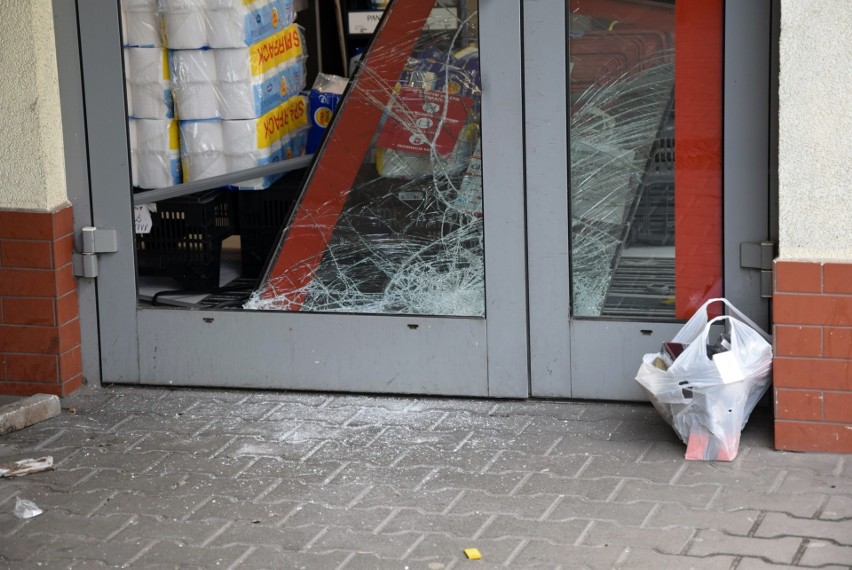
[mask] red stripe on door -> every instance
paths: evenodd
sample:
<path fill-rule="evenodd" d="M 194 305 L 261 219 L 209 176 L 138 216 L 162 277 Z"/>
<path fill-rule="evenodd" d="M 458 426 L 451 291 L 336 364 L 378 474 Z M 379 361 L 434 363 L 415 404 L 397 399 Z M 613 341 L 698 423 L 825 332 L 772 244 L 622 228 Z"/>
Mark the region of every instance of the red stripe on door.
<path fill-rule="evenodd" d="M 675 158 L 675 231 L 676 317 L 682 319 L 689 318 L 704 300 L 722 295 L 722 176 L 724 5 L 722 0 L 676 1 L 675 12 L 677 32 L 675 66 Z"/>

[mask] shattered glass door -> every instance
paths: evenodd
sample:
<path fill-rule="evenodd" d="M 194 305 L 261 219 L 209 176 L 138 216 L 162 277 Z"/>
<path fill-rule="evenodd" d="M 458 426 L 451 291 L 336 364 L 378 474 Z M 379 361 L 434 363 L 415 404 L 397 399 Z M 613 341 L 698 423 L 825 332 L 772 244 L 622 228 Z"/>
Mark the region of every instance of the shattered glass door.
<path fill-rule="evenodd" d="M 481 87 L 479 65 L 477 1 L 393 2 L 387 9 L 375 39 L 346 94 L 261 287 L 253 295 L 246 308 L 290 311 L 485 317 L 485 305 L 480 124 Z"/>
<path fill-rule="evenodd" d="M 663 319 L 675 317 L 674 102 L 674 35 L 675 2 L 638 2 L 634 0 L 598 2 L 571 2 L 569 26 L 570 159 L 570 188 L 573 315 L 584 317 L 614 316 Z"/>

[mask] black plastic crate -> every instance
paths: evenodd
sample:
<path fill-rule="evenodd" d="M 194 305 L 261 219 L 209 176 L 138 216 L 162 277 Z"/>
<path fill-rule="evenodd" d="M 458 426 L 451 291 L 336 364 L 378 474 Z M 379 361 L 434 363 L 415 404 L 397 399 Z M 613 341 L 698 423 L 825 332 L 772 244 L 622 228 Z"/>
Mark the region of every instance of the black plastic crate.
<path fill-rule="evenodd" d="M 176 279 L 184 288 L 196 290 L 209 290 L 218 288 L 222 241 L 235 233 L 232 194 L 225 190 L 212 190 L 196 195 L 165 200 L 157 203 L 157 211 L 152 213 L 152 228 L 149 234 L 136 234 L 137 265 L 140 276 L 166 276 Z"/>
<path fill-rule="evenodd" d="M 288 173 L 268 189 L 256 191 L 242 191 L 236 192 L 238 207 L 238 229 L 241 245 L 241 268 L 243 277 L 258 277 L 264 268 L 271 251 L 276 244 L 282 229 L 288 220 L 299 193 L 304 175 L 304 171 L 300 170 Z"/>

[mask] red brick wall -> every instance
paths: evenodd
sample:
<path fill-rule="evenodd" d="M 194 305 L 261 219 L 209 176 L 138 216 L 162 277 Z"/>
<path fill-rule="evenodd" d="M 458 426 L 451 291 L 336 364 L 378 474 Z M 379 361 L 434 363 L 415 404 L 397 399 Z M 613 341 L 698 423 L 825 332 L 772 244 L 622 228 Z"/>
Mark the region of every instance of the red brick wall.
<path fill-rule="evenodd" d="M 776 261 L 775 266 L 775 288 L 773 313 L 775 350 L 774 371 L 775 401 L 775 444 L 778 449 L 790 450 L 852 453 L 852 263 L 826 262 Z"/>
<path fill-rule="evenodd" d="M 73 228 L 72 207 L 67 207 L 57 212 L 45 213 L 0 210 L 0 393 L 24 395 L 47 393 L 65 396 L 82 385 L 82 359 L 76 282 L 72 272 Z"/>

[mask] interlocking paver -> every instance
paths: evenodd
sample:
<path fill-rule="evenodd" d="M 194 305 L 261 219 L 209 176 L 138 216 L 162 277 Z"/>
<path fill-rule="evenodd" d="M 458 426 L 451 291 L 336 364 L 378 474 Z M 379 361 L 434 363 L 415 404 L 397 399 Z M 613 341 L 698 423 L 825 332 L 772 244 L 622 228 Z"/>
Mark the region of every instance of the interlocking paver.
<path fill-rule="evenodd" d="M 448 488 L 453 489 L 463 489 L 483 491 L 494 494 L 508 494 L 521 483 L 525 475 L 519 472 L 487 473 L 483 474 L 475 473 L 469 473 L 447 468 L 441 468 L 429 476 L 421 487 L 427 490 L 436 490 Z"/>
<path fill-rule="evenodd" d="M 147 472 L 159 476 L 170 476 L 176 474 L 203 474 L 213 477 L 222 477 L 226 478 L 235 477 L 251 469 L 257 462 L 257 457 L 245 456 L 234 458 L 219 454 L 214 458 L 187 453 L 170 453 Z M 264 473 L 262 477 L 273 477 L 274 473 Z"/>
<path fill-rule="evenodd" d="M 671 527 L 682 527 L 692 529 L 716 529 L 732 535 L 746 536 L 757 520 L 760 513 L 756 511 L 749 511 L 721 512 L 717 511 L 691 508 L 681 504 L 664 503 L 659 505 L 645 522 L 643 527 L 665 529 Z"/>
<path fill-rule="evenodd" d="M 727 554 L 762 558 L 774 563 L 791 564 L 802 543 L 802 538 L 788 537 L 768 539 L 733 536 L 714 530 L 700 530 L 695 536 L 686 553 L 693 556 L 704 556 L 716 554 Z"/>
<path fill-rule="evenodd" d="M 532 538 L 540 539 L 559 544 L 572 545 L 579 539 L 588 526 L 588 520 L 548 521 L 537 521 L 502 515 L 493 518 L 487 526 L 479 532 L 478 537 L 489 539 Z"/>
<path fill-rule="evenodd" d="M 403 567 L 399 560 L 382 558 L 372 554 L 356 553 L 346 558 L 339 568 L 349 570 L 398 570 Z"/>
<path fill-rule="evenodd" d="M 421 563 L 417 567 L 426 567 L 430 564 L 435 563 L 449 564 L 453 560 L 468 562 L 463 552 L 465 548 L 475 547 L 481 552 L 482 560 L 468 563 L 472 566 L 459 564 L 455 567 L 491 567 L 504 564 L 515 551 L 525 542 L 521 539 L 513 538 L 494 540 L 481 538 L 476 540 L 436 533 L 417 536 L 417 542 L 405 558 L 406 564 L 412 561 Z"/>
<path fill-rule="evenodd" d="M 409 550 L 415 546 L 421 535 L 417 533 L 402 532 L 395 534 L 375 534 L 370 532 L 358 531 L 346 528 L 329 528 L 315 539 L 308 549 L 317 552 L 343 551 L 368 552 L 373 553 L 382 558 L 394 558 L 401 559 Z"/>
<path fill-rule="evenodd" d="M 852 547 L 852 520 L 832 521 L 823 521 L 793 517 L 785 513 L 776 513 L 770 512 L 762 519 L 753 536 L 762 537 L 797 536 L 831 540 L 839 544 Z"/>
<path fill-rule="evenodd" d="M 615 441 L 645 442 L 649 441 L 669 443 L 673 444 L 680 441 L 671 427 L 661 422 L 654 423 L 648 422 L 643 423 L 631 422 L 623 422 L 614 430 L 608 439 Z"/>
<path fill-rule="evenodd" d="M 737 570 L 788 570 L 794 568 L 799 568 L 803 566 L 795 566 L 783 564 L 782 565 L 769 563 L 764 560 L 757 558 L 747 558 L 741 558 L 737 566 Z M 830 565 L 819 566 L 820 570 L 850 570 L 848 565 Z"/>
<path fill-rule="evenodd" d="M 277 458 L 259 457 L 240 473 L 239 477 L 248 479 L 255 478 L 284 478 L 296 480 L 306 484 L 324 484 L 342 471 L 349 464 L 338 461 L 318 461 L 313 455 L 310 461 L 300 461 L 284 460 Z"/>
<path fill-rule="evenodd" d="M 289 404 L 275 410 L 273 413 L 265 417 L 265 421 L 274 422 L 284 420 L 295 420 L 303 422 L 310 422 L 330 426 L 340 426 L 357 413 L 358 408 L 350 406 L 342 407 L 331 407 L 319 408 L 315 406 L 298 404 Z"/>
<path fill-rule="evenodd" d="M 387 506 L 399 508 L 417 508 L 424 512 L 441 513 L 458 502 L 458 497 L 465 492 L 454 489 L 445 489 L 434 491 L 417 490 L 401 491 L 389 486 L 371 486 L 364 489 L 364 493 L 352 502 L 352 506 L 363 508 L 382 507 Z"/>
<path fill-rule="evenodd" d="M 518 415 L 527 416 L 534 420 L 538 417 L 547 420 L 551 418 L 562 420 L 580 420 L 588 411 L 589 406 L 582 402 L 550 401 L 497 401 L 488 413 L 495 416 L 514 416 Z"/>
<path fill-rule="evenodd" d="M 595 421 L 605 419 L 614 420 L 632 423 L 648 423 L 657 424 L 662 422 L 661 418 L 651 405 L 643 405 L 639 406 L 625 403 L 598 403 L 593 405 L 587 405 L 585 411 L 579 419 L 583 421 Z"/>
<path fill-rule="evenodd" d="M 816 473 L 831 473 L 836 469 L 838 462 L 842 457 L 835 454 L 790 452 L 774 450 L 771 445 L 761 447 L 751 447 L 741 453 L 737 460 L 742 470 L 751 470 L 760 468 L 793 469 L 800 469 L 812 471 Z"/>
<path fill-rule="evenodd" d="M 264 521 L 256 524 L 248 521 L 239 521 L 228 525 L 218 534 L 207 543 L 212 547 L 229 547 L 237 545 L 248 546 L 268 546 L 290 551 L 298 551 L 304 549 L 315 538 L 320 534 L 324 527 L 319 524 L 300 526 L 292 526 L 289 521 L 280 527 L 271 526 Z"/>
<path fill-rule="evenodd" d="M 833 520 L 852 519 L 852 496 L 832 495 L 828 499 L 819 518 L 826 520 Z"/>
<path fill-rule="evenodd" d="M 679 554 L 684 548 L 694 533 L 691 529 L 672 527 L 663 532 L 656 529 L 638 528 L 611 522 L 605 522 L 595 521 L 583 536 L 581 543 L 586 546 L 599 547 L 622 546 L 648 548 L 668 554 Z"/>
<path fill-rule="evenodd" d="M 123 491 L 119 492 L 111 491 L 112 495 L 102 502 L 94 513 L 98 516 L 105 516 L 122 514 L 127 515 L 141 515 L 157 517 L 167 517 L 181 519 L 190 515 L 200 502 L 199 497 L 178 497 L 171 495 L 155 494 L 145 494 L 138 491 L 133 492 Z M 91 494 L 103 494 L 109 491 L 96 491 Z"/>
<path fill-rule="evenodd" d="M 333 570 L 339 567 L 352 554 L 340 551 L 326 553 L 318 553 L 312 552 L 308 553 L 289 551 L 268 547 L 249 547 L 239 560 L 237 568 L 252 569 L 296 569 L 309 568 Z M 396 560 L 396 568 L 399 569 L 399 562 Z"/>
<path fill-rule="evenodd" d="M 40 557 L 38 553 L 47 547 L 49 540 L 40 535 L 32 536 L 15 536 L 14 539 L 0 537 L 0 568 L 7 567 L 19 567 L 21 561 L 34 557 Z"/>
<path fill-rule="evenodd" d="M 771 468 L 757 467 L 749 470 L 737 469 L 734 463 L 691 461 L 686 461 L 677 481 L 680 485 L 711 484 L 729 484 L 735 482 L 737 487 L 741 489 L 750 489 L 766 493 L 772 492 L 772 485 L 780 482 L 786 475 L 786 471 L 778 468 Z"/>
<path fill-rule="evenodd" d="M 134 452 L 120 452 L 116 453 L 109 449 L 96 447 L 82 449 L 75 453 L 68 459 L 62 462 L 63 470 L 79 468 L 100 469 L 109 469 L 130 472 L 141 473 L 155 465 L 166 457 L 169 453 L 162 451 Z"/>
<path fill-rule="evenodd" d="M 779 512 L 786 512 L 796 517 L 810 518 L 814 516 L 826 501 L 825 495 L 815 493 L 811 494 L 790 494 L 772 493 L 760 490 L 741 487 L 733 476 L 729 484 L 723 485 L 719 494 L 712 501 L 709 507 L 715 510 L 727 511 L 748 510 L 769 510 Z"/>
<path fill-rule="evenodd" d="M 437 425 L 436 430 L 445 431 L 459 430 L 464 431 L 496 431 L 502 434 L 519 435 L 531 421 L 529 417 L 508 414 L 499 416 L 465 411 L 459 411 L 444 416 L 443 420 Z"/>
<path fill-rule="evenodd" d="M 848 496 L 852 495 L 852 478 L 831 474 L 815 474 L 809 471 L 801 470 L 790 470 L 779 487 L 778 493 L 785 494 L 820 493 L 828 495 L 839 495 Z"/>
<path fill-rule="evenodd" d="M 558 544 L 537 540 L 531 540 L 526 542 L 521 550 L 516 553 L 509 566 L 518 568 L 533 567 L 542 565 L 552 567 L 557 564 L 566 569 L 575 570 L 587 569 L 594 570 L 605 568 L 613 568 L 617 562 L 622 556 L 624 548 L 618 546 L 600 547 L 577 546 L 562 544 Z"/>
<path fill-rule="evenodd" d="M 248 500 L 253 499 L 263 492 L 280 484 L 280 480 L 273 478 L 222 478 L 201 474 L 192 474 L 172 491 L 173 495 L 178 497 L 191 496 L 222 496 Z"/>
<path fill-rule="evenodd" d="M 540 434 L 518 435 L 499 434 L 485 430 L 472 430 L 469 438 L 464 441 L 459 451 L 465 453 L 474 450 L 513 451 L 526 453 L 532 455 L 544 455 L 563 439 L 561 435 L 545 433 Z"/>
<path fill-rule="evenodd" d="M 333 507 L 342 507 L 352 504 L 360 499 L 370 488 L 369 486 L 355 485 L 333 485 L 323 486 L 292 479 L 285 479 L 260 498 L 254 498 L 255 503 L 277 505 L 294 501 L 305 502 L 314 502 Z M 382 502 L 378 500 L 378 506 L 385 506 Z"/>
<path fill-rule="evenodd" d="M 618 502 L 631 502 L 635 501 L 665 503 L 677 503 L 698 508 L 706 507 L 719 489 L 719 485 L 709 484 L 683 485 L 673 485 L 658 483 L 652 483 L 642 480 L 626 480 L 623 486 L 618 492 L 614 500 Z"/>
<path fill-rule="evenodd" d="M 552 521 L 563 521 L 577 519 L 620 522 L 624 525 L 639 526 L 651 514 L 654 507 L 654 503 L 622 503 L 598 501 L 592 501 L 579 498 L 567 498 L 558 505 L 547 518 Z"/>
<path fill-rule="evenodd" d="M 173 542 L 163 541 L 155 544 L 138 558 L 132 562 L 131 567 L 150 568 L 160 565 L 164 568 L 169 567 L 173 568 L 177 566 L 202 569 L 221 568 L 228 568 L 244 554 L 246 549 L 242 546 L 222 547 L 196 547 L 183 545 Z"/>
<path fill-rule="evenodd" d="M 383 485 L 391 485 L 398 490 L 407 489 L 415 489 L 422 486 L 435 468 L 428 466 L 396 467 L 384 467 L 362 463 L 353 463 L 346 465 L 331 481 L 330 485 L 358 485 L 365 487 L 370 484 Z"/>
<path fill-rule="evenodd" d="M 495 450 L 478 449 L 453 452 L 449 452 L 436 449 L 429 445 L 424 446 L 411 446 L 403 450 L 404 454 L 397 460 L 392 463 L 397 466 L 428 466 L 432 467 L 445 466 L 455 468 L 467 472 L 474 473 L 481 472 L 490 466 L 497 454 Z"/>
<path fill-rule="evenodd" d="M 21 493 L 25 498 L 34 502 L 43 510 L 56 511 L 61 511 L 71 515 L 88 516 L 100 509 L 101 505 L 108 501 L 117 492 L 112 490 L 99 490 L 88 492 L 76 492 L 72 493 L 60 492 L 48 487 L 33 487 L 21 487 Z M 14 499 L 8 503 L 10 507 L 14 505 Z M 6 510 L 1 504 L 0 509 Z"/>
<path fill-rule="evenodd" d="M 140 567 L 349 568 L 621 568 L 734 568 L 746 570 L 793 567 L 849 568 L 851 545 L 843 542 L 852 519 L 852 462 L 844 455 L 779 453 L 771 449 L 772 409 L 756 411 L 743 434 L 738 458 L 730 463 L 684 461 L 685 446 L 649 405 L 564 402 L 357 396 L 306 393 L 121 387 L 83 391 L 63 401 L 63 415 L 1 438 L 0 461 L 52 454 L 56 470 L 0 482 L 0 556 L 31 558 L 4 563 L 19 570 L 41 565 L 58 568 Z M 25 522 L 12 515 L 15 496 L 34 498 L 46 513 Z M 479 547 L 485 559 L 466 561 L 462 549 Z"/>
<path fill-rule="evenodd" d="M 212 540 L 225 525 L 220 521 L 199 521 L 185 522 L 168 518 L 143 515 L 133 516 L 128 524 L 122 526 L 120 530 L 110 538 L 114 541 L 149 539 L 155 540 L 166 538 L 179 544 L 190 546 L 204 546 L 208 541 Z"/>
<path fill-rule="evenodd" d="M 45 568 L 58 567 L 60 562 L 76 561 L 93 562 L 101 562 L 113 568 L 121 567 L 133 559 L 144 550 L 151 547 L 155 542 L 150 540 L 134 540 L 118 542 L 108 542 L 82 539 L 68 536 L 54 536 L 45 540 L 45 547 L 30 559 L 40 561 Z M 90 564 L 82 564 L 83 569 Z"/>
<path fill-rule="evenodd" d="M 189 477 L 184 473 L 130 473 L 118 470 L 102 470 L 98 471 L 86 470 L 77 470 L 87 475 L 77 475 L 77 481 L 71 488 L 73 492 L 88 492 L 100 490 L 131 491 L 143 491 L 148 494 L 161 494 L 167 497 Z"/>
<path fill-rule="evenodd" d="M 458 537 L 472 538 L 483 526 L 488 519 L 488 515 L 482 514 L 454 515 L 445 515 L 430 513 L 424 513 L 416 509 L 399 509 L 392 513 L 393 517 L 388 517 L 378 532 L 391 534 L 399 532 L 442 533 Z"/>
<path fill-rule="evenodd" d="M 347 425 L 352 427 L 365 426 L 377 426 L 382 427 L 395 426 L 412 431 L 425 431 L 439 422 L 446 413 L 441 411 L 423 411 L 414 415 L 404 408 L 398 409 L 390 409 L 380 406 L 362 406 L 354 416 L 349 419 Z"/>
<path fill-rule="evenodd" d="M 669 440 L 652 442 L 646 447 L 638 461 L 641 463 L 669 463 L 675 461 L 679 461 L 685 454 L 686 447 L 677 437 Z M 686 465 L 686 462 L 681 462 L 682 467 Z"/>
<path fill-rule="evenodd" d="M 734 567 L 735 561 L 739 559 L 735 556 L 725 555 L 698 557 L 691 557 L 671 555 L 640 547 L 628 547 L 622 559 L 615 567 L 624 569 L 645 568 L 650 569 L 657 568 L 662 570 L 673 568 L 680 570 L 729 570 Z M 742 570 L 742 560 L 736 568 Z M 771 568 L 778 568 L 776 565 Z"/>
<path fill-rule="evenodd" d="M 830 542 L 817 540 L 809 540 L 804 553 L 799 563 L 804 566 L 821 566 L 833 564 L 840 562 L 852 566 L 852 547 L 844 545 L 838 545 Z"/>
<path fill-rule="evenodd" d="M 202 520 L 236 521 L 253 522 L 258 521 L 262 523 L 275 525 L 283 521 L 295 509 L 304 503 L 294 501 L 275 504 L 259 503 L 228 497 L 202 497 L 188 516 L 186 520 Z"/>
<path fill-rule="evenodd" d="M 303 526 L 310 524 L 321 525 L 325 527 L 342 527 L 360 531 L 372 531 L 393 514 L 394 509 L 389 507 L 378 507 L 367 509 L 339 507 L 330 507 L 322 504 L 312 503 L 305 503 L 296 507 L 286 521 L 286 528 Z"/>
<path fill-rule="evenodd" d="M 456 514 L 501 514 L 514 516 L 527 519 L 536 520 L 545 515 L 558 497 L 550 495 L 505 496 L 499 495 L 493 495 L 479 491 L 464 491 L 463 495 L 452 507 L 449 513 Z"/>
<path fill-rule="evenodd" d="M 487 472 L 494 473 L 513 472 L 543 474 L 565 477 L 575 477 L 579 471 L 589 460 L 588 456 L 574 455 L 563 455 L 555 456 L 533 455 L 528 453 L 513 451 L 502 451 L 488 466 Z"/>
<path fill-rule="evenodd" d="M 520 488 L 515 491 L 515 496 L 528 495 L 547 494 L 556 496 L 575 497 L 597 500 L 605 500 L 612 495 L 623 480 L 615 477 L 581 478 L 560 477 L 549 473 L 532 473 Z"/>
<path fill-rule="evenodd" d="M 638 479 L 643 479 L 651 482 L 662 483 L 668 483 L 681 467 L 681 460 L 674 460 L 667 463 L 654 463 L 626 462 L 610 456 L 596 456 L 590 464 L 583 472 L 582 477 L 616 477 Z"/>

